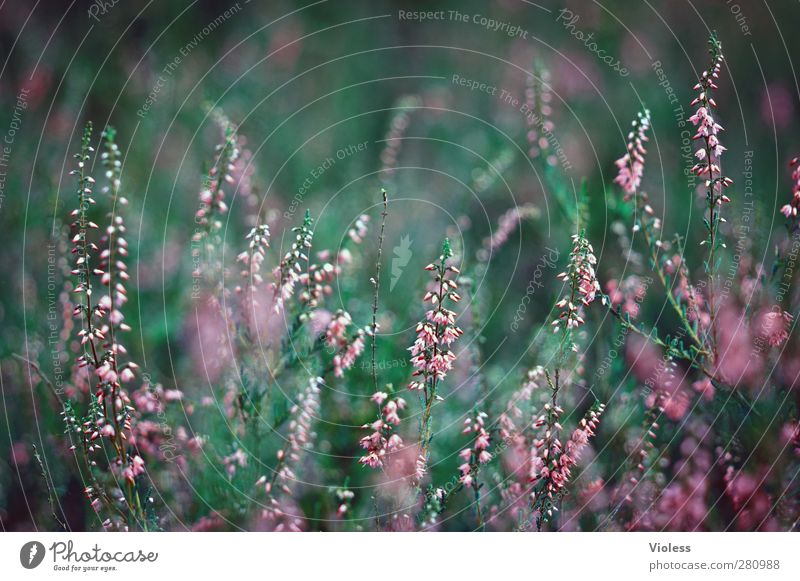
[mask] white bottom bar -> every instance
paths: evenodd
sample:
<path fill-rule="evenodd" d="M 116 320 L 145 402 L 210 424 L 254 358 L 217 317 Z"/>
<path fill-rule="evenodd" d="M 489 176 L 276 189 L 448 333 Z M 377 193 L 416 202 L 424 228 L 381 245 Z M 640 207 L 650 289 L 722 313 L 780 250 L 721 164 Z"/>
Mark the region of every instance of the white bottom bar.
<path fill-rule="evenodd" d="M 166 579 L 168 575 L 198 574 L 203 579 L 223 578 L 233 581 L 234 576 L 264 579 L 374 579 L 382 581 L 420 579 L 465 579 L 560 578 L 567 579 L 594 578 L 599 573 L 621 580 L 706 578 L 729 579 L 800 579 L 800 536 L 790 533 L 440 533 L 307 533 L 297 534 L 261 533 L 6 533 L 0 535 L 0 568 L 3 579 L 100 578 L 119 580 Z"/>

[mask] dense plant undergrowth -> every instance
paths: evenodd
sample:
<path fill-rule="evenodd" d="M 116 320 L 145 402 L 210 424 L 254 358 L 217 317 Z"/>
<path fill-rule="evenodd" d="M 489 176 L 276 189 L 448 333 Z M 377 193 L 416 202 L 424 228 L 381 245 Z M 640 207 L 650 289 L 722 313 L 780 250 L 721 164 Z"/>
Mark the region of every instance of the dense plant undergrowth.
<path fill-rule="evenodd" d="M 228 210 L 232 199 L 256 190 L 251 154 L 236 125 L 217 109 L 211 113 L 221 135 L 199 187 L 191 235 L 179 260 L 192 266 L 181 295 L 168 306 L 183 317 L 186 340 L 169 352 L 173 377 L 134 359 L 138 300 L 127 300 L 142 264 L 127 229 L 140 185 L 126 180 L 115 129 L 87 126 L 75 157 L 58 253 L 58 317 L 38 321 L 58 328 L 57 382 L 46 349 L 19 351 L 17 368 L 39 399 L 37 406 L 61 414 L 47 468 L 27 442 L 15 443 L 42 463 L 43 495 L 37 524 L 46 528 L 74 527 L 61 505 L 69 501 L 66 482 L 80 481 L 91 530 L 790 530 L 798 523 L 799 422 L 796 275 L 800 163 L 791 161 L 792 190 L 783 209 L 787 233 L 775 250 L 772 268 L 761 267 L 748 240 L 726 220 L 738 187 L 724 172 L 724 104 L 714 101 L 726 67 L 720 43 L 711 37 L 709 63 L 698 79 L 692 114 L 694 166 L 704 216 L 697 223 L 702 261 L 689 263 L 685 237 L 663 233 L 661 217 L 646 192 L 650 111 L 635 115 L 607 202 L 625 262 L 605 267 L 590 240 L 598 230 L 588 199 L 601 194 L 566 180 L 552 139 L 555 120 L 547 70 L 537 67 L 525 92 L 528 158 L 547 185 L 563 237 L 541 243 L 542 208 L 526 203 L 493 217 L 497 225 L 485 239 L 444 230 L 436 247 L 416 248 L 427 266 L 411 274 L 409 240 L 387 245 L 386 227 L 420 218 L 393 211 L 393 200 L 405 196 L 392 179 L 409 118 L 423 105 L 416 96 L 400 99 L 391 122 L 377 182 L 364 195 L 372 201 L 345 226 L 340 240 L 323 237 L 312 211 L 281 213 L 267 204 L 243 217 Z M 528 345 L 515 365 L 494 362 L 507 345 L 489 328 L 489 294 L 502 292 L 491 265 L 511 260 L 510 240 L 519 241 L 536 269 L 513 318 L 511 339 Z M 383 299 L 403 276 L 417 285 L 403 300 L 406 312 L 389 311 Z M 500 180 L 507 158 L 501 155 L 471 184 L 479 193 Z M 534 321 L 532 301 L 551 304 L 549 314 Z"/>

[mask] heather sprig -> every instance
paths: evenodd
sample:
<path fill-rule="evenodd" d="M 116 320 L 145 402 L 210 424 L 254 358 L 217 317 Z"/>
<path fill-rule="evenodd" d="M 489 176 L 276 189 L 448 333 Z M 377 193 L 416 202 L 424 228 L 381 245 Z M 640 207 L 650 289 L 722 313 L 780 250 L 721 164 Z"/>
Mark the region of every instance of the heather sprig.
<path fill-rule="evenodd" d="M 553 518 L 558 510 L 560 501 L 567 493 L 567 485 L 572 476 L 572 472 L 589 440 L 594 436 L 601 416 L 605 408 L 604 404 L 596 403 L 586 414 L 566 441 L 562 443 L 561 433 L 564 429 L 560 421 L 565 410 L 557 403 L 560 387 L 557 375 L 554 382 L 547 373 L 548 383 L 552 393 L 550 401 L 544 404 L 543 413 L 534 421 L 533 428 L 539 432 L 534 438 L 530 453 L 530 481 L 533 487 L 530 494 L 530 506 L 533 513 L 538 516 L 539 527 Z"/>
<path fill-rule="evenodd" d="M 648 141 L 647 133 L 651 125 L 650 112 L 645 108 L 632 123 L 632 129 L 628 136 L 627 150 L 624 156 L 617 160 L 618 174 L 614 181 L 623 189 L 625 202 L 633 201 L 635 205 L 635 220 L 633 228 L 634 233 L 641 233 L 649 255 L 649 263 L 665 290 L 669 302 L 692 341 L 692 348 L 700 354 L 704 353 L 705 345 L 695 325 L 691 320 L 686 307 L 682 304 L 680 290 L 674 288 L 674 275 L 676 271 L 688 281 L 688 274 L 682 264 L 676 268 L 664 254 L 670 247 L 669 242 L 663 242 L 661 230 L 661 221 L 650 204 L 647 193 L 639 191 L 644 173 L 646 150 L 643 144 Z M 613 304 L 609 303 L 609 307 L 613 308 Z"/>
<path fill-rule="evenodd" d="M 644 171 L 646 150 L 645 143 L 649 140 L 647 133 L 650 128 L 651 122 L 650 111 L 645 109 L 633 120 L 631 130 L 628 135 L 627 148 L 626 153 L 615 162 L 618 169 L 618 174 L 614 181 L 625 191 L 625 200 L 627 201 L 633 198 L 639 189 Z"/>
<path fill-rule="evenodd" d="M 359 328 L 353 333 L 349 332 L 349 328 L 353 325 L 352 318 L 348 312 L 339 309 L 332 317 L 325 334 L 325 342 L 334 354 L 333 360 L 334 372 L 335 377 L 342 377 L 345 371 L 353 366 L 357 358 L 363 353 L 365 346 L 365 337 L 368 330 Z"/>
<path fill-rule="evenodd" d="M 692 139 L 700 141 L 700 147 L 696 150 L 695 155 L 698 161 L 692 169 L 694 173 L 705 179 L 707 208 L 708 212 L 705 223 L 708 235 L 702 244 L 708 244 L 708 256 L 705 264 L 708 277 L 708 293 L 711 315 L 710 334 L 712 345 L 712 351 L 716 353 L 715 319 L 717 315 L 716 308 L 716 278 L 718 267 L 715 255 L 718 246 L 725 247 L 724 243 L 720 241 L 719 224 L 725 220 L 721 215 L 722 206 L 730 201 L 724 190 L 734 182 L 730 178 L 723 176 L 721 169 L 721 157 L 726 148 L 721 144 L 718 135 L 724 128 L 717 123 L 711 113 L 717 106 L 712 93 L 718 88 L 716 84 L 723 60 L 721 44 L 713 34 L 709 40 L 710 65 L 702 74 L 697 84 L 693 88 L 699 93 L 690 104 L 698 107 L 694 115 L 689 119 L 696 127 L 696 132 Z"/>
<path fill-rule="evenodd" d="M 262 475 L 256 483 L 257 487 L 262 485 L 267 496 L 267 505 L 263 508 L 261 517 L 270 529 L 276 531 L 300 531 L 303 523 L 301 518 L 285 511 L 285 501 L 293 496 L 292 484 L 297 480 L 296 471 L 301 460 L 301 454 L 312 447 L 315 438 L 314 425 L 319 413 L 320 401 L 320 387 L 325 381 L 320 377 L 311 377 L 307 386 L 298 396 L 290 411 L 291 419 L 289 423 L 285 446 L 276 452 L 276 463 L 269 475 Z"/>
<path fill-rule="evenodd" d="M 270 246 L 270 227 L 266 224 L 261 224 L 252 228 L 246 236 L 247 248 L 237 256 L 237 261 L 243 265 L 240 274 L 244 285 L 237 285 L 235 290 L 242 300 L 240 305 L 242 318 L 245 324 L 255 317 L 259 306 L 257 298 L 256 291 L 263 283 L 262 268 L 268 250 Z"/>
<path fill-rule="evenodd" d="M 461 450 L 459 456 L 464 462 L 459 468 L 461 475 L 460 481 L 466 487 L 478 487 L 476 480 L 478 466 L 486 463 L 493 457 L 488 450 L 492 439 L 486 427 L 486 419 L 488 415 L 484 412 L 477 411 L 465 419 L 462 434 L 475 434 L 470 446 Z"/>
<path fill-rule="evenodd" d="M 196 222 L 202 227 L 202 231 L 198 234 L 198 239 L 206 239 L 208 244 L 213 244 L 217 241 L 209 238 L 222 228 L 221 218 L 228 210 L 225 191 L 226 185 L 234 183 L 235 164 L 240 154 L 239 142 L 236 126 L 219 112 L 215 117 L 222 133 L 222 142 L 216 146 L 216 153 L 212 165 L 203 181 L 203 187 L 199 195 L 200 206 L 195 217 Z"/>
<path fill-rule="evenodd" d="M 381 190 L 383 205 L 383 209 L 381 215 L 381 226 L 379 232 L 375 275 L 371 280 L 373 288 L 372 323 L 369 334 L 371 337 L 371 372 L 373 380 L 374 388 L 378 390 L 378 377 L 376 365 L 376 354 L 377 338 L 379 326 L 377 319 L 380 286 L 382 269 L 382 251 L 385 233 L 385 229 L 388 212 L 388 194 L 386 190 L 382 188 Z"/>
<path fill-rule="evenodd" d="M 558 160 L 551 150 L 550 138 L 555 128 L 552 118 L 552 89 L 550 83 L 550 72 L 539 63 L 535 63 L 534 72 L 526 77 L 525 101 L 522 108 L 528 128 L 526 135 L 528 143 L 528 154 L 531 159 L 543 158 L 549 166 L 555 166 Z"/>
<path fill-rule="evenodd" d="M 92 188 L 95 182 L 94 178 L 87 174 L 87 165 L 95 148 L 91 147 L 92 125 L 89 121 L 84 131 L 80 152 L 73 156 L 77 161 L 77 169 L 70 171 L 71 175 L 77 175 L 77 208 L 70 213 L 74 220 L 71 226 L 74 233 L 72 240 L 73 246 L 72 253 L 75 259 L 72 274 L 78 277 L 78 283 L 74 289 L 74 293 L 83 294 L 86 301 L 76 304 L 74 315 L 83 317 L 84 327 L 78 332 L 82 345 L 89 345 L 95 363 L 99 361 L 94 342 L 105 338 L 94 323 L 102 314 L 101 308 L 92 305 L 92 276 L 103 272 L 91 268 L 92 257 L 100 250 L 97 244 L 89 240 L 89 232 L 100 227 L 88 219 L 89 208 L 97 203 L 92 196 Z M 85 355 L 78 359 L 82 367 L 89 362 Z"/>
<path fill-rule="evenodd" d="M 240 140 L 236 127 L 220 110 L 213 110 L 212 116 L 222 134 L 220 143 L 216 146 L 212 164 L 202 179 L 201 187 L 198 197 L 199 207 L 194 216 L 195 230 L 192 236 L 193 252 L 202 254 L 206 264 L 199 263 L 196 267 L 196 274 L 202 273 L 207 281 L 212 281 L 221 271 L 223 266 L 218 254 L 223 246 L 223 240 L 220 234 L 223 224 L 222 219 L 228 211 L 226 188 L 236 183 L 237 161 L 241 155 Z"/>
<path fill-rule="evenodd" d="M 264 281 L 260 273 L 262 265 L 266 255 L 266 251 L 270 246 L 270 227 L 266 224 L 262 224 L 252 228 L 246 236 L 248 242 L 247 249 L 240 253 L 237 257 L 237 261 L 241 262 L 245 267 L 241 273 L 242 278 L 247 281 L 249 285 L 258 286 Z"/>
<path fill-rule="evenodd" d="M 418 480 L 422 479 L 427 465 L 430 442 L 432 435 L 432 411 L 434 403 L 441 398 L 436 392 L 440 382 L 451 368 L 456 356 L 449 346 L 464 332 L 455 324 L 457 314 L 444 306 L 448 300 L 457 303 L 461 298 L 456 291 L 459 285 L 448 275 L 461 273 L 458 268 L 447 263 L 453 255 L 449 240 L 445 239 L 438 262 L 429 264 L 425 269 L 433 274 L 433 280 L 436 290 L 426 292 L 422 301 L 431 303 L 432 308 L 427 311 L 425 320 L 418 323 L 416 329 L 417 337 L 413 345 L 409 350 L 412 354 L 411 363 L 415 370 L 413 374 L 414 378 L 408 385 L 410 390 L 420 392 L 424 407 L 421 427 L 421 450 L 417 463 L 416 475 Z"/>
<path fill-rule="evenodd" d="M 591 304 L 601 289 L 595 273 L 595 266 L 597 262 L 592 246 L 581 232 L 572 236 L 573 245 L 567 270 L 558 274 L 557 278 L 568 284 L 567 294 L 555 304 L 561 311 L 557 319 L 552 322 L 553 332 L 558 333 L 562 328 L 565 332 L 565 341 L 568 341 L 569 333 L 584 323 L 583 308 Z M 573 344 L 572 349 L 577 350 Z"/>
<path fill-rule="evenodd" d="M 378 418 L 370 424 L 366 424 L 361 427 L 371 431 L 370 435 L 361 438 L 360 445 L 366 453 L 359 459 L 359 463 L 374 468 L 383 468 L 391 455 L 403 446 L 403 441 L 400 435 L 395 432 L 396 428 L 402 422 L 398 413 L 406 408 L 406 401 L 400 397 L 393 397 L 390 393 L 379 391 L 372 395 L 370 399 L 378 406 L 379 410 Z"/>
<path fill-rule="evenodd" d="M 422 105 L 422 101 L 418 95 L 406 95 L 399 98 L 394 105 L 393 111 L 388 130 L 384 138 L 385 145 L 380 155 L 381 167 L 380 177 L 383 184 L 387 187 L 393 184 L 397 165 L 406 132 L 411 120 L 411 114 Z"/>
<path fill-rule="evenodd" d="M 465 419 L 462 434 L 471 434 L 471 441 L 469 446 L 462 449 L 458 454 L 463 463 L 459 466 L 460 477 L 459 481 L 464 487 L 473 489 L 475 494 L 475 508 L 479 529 L 483 529 L 485 525 L 481 504 L 481 484 L 478 479 L 481 465 L 488 463 L 492 458 L 492 453 L 488 451 L 491 445 L 491 436 L 486 425 L 487 413 L 480 411 L 476 411 Z"/>
<path fill-rule="evenodd" d="M 133 380 L 135 365 L 131 361 L 122 365 L 117 358 L 126 352 L 116 337 L 116 332 L 126 330 L 120 308 L 127 298 L 123 281 L 127 279 L 127 267 L 122 259 L 125 255 L 124 222 L 112 213 L 112 222 L 101 240 L 105 247 L 101 252 L 98 245 L 89 239 L 90 231 L 100 228 L 88 218 L 88 210 L 97 203 L 92 197 L 92 188 L 96 181 L 86 172 L 93 150 L 91 146 L 92 125 L 88 123 L 83 135 L 80 152 L 75 155 L 78 168 L 71 173 L 78 176 L 78 208 L 72 212 L 73 218 L 75 268 L 70 272 L 79 278 L 74 291 L 85 299 L 74 308 L 74 315 L 82 319 L 82 328 L 77 332 L 85 351 L 77 360 L 78 365 L 96 378 L 87 415 L 80 420 L 71 407 L 63 412 L 68 429 L 79 428 L 81 447 L 89 474 L 97 465 L 93 454 L 104 449 L 103 442 L 108 441 L 113 451 L 109 465 L 126 488 L 122 497 L 127 510 L 120 511 L 125 528 L 138 524 L 146 528 L 143 509 L 136 486 L 136 478 L 145 472 L 144 461 L 137 453 L 128 451 L 128 434 L 132 432 L 133 406 L 121 383 Z M 103 160 L 109 171 L 110 191 L 116 201 L 120 185 L 118 154 L 113 130 L 104 132 L 106 155 Z M 107 294 L 93 304 L 94 282 L 97 277 L 114 293 L 114 300 Z M 109 494 L 100 491 L 100 483 L 92 476 L 95 485 L 91 496 L 92 506 L 99 509 L 98 498 L 109 498 Z M 90 266 L 98 251 L 101 261 L 96 269 Z M 113 521 L 107 519 L 103 526 L 113 526 Z"/>
<path fill-rule="evenodd" d="M 310 265 L 309 254 L 312 247 L 313 233 L 313 221 L 309 210 L 306 210 L 302 224 L 292 229 L 296 234 L 295 240 L 274 272 L 276 281 L 273 285 L 274 291 L 273 307 L 276 313 L 280 313 L 284 309 L 286 301 L 294 295 L 297 283 L 301 280 L 305 265 L 307 273 Z M 308 282 L 310 283 L 310 276 Z"/>
<path fill-rule="evenodd" d="M 613 507 L 607 518 L 610 521 L 620 518 L 620 514 L 627 514 L 626 521 L 635 520 L 638 505 L 636 501 L 644 491 L 644 483 L 645 479 L 653 480 L 658 469 L 657 462 L 659 458 L 656 448 L 657 433 L 661 427 L 659 422 L 664 412 L 663 402 L 664 396 L 657 393 L 654 403 L 646 409 L 642 428 L 642 434 L 637 440 L 628 458 L 629 467 L 620 480 L 613 497 Z"/>

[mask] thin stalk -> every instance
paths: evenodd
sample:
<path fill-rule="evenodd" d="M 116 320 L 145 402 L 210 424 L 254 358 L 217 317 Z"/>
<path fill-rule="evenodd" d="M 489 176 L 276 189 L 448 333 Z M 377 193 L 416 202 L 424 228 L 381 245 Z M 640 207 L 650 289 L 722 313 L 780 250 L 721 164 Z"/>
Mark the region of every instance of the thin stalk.
<path fill-rule="evenodd" d="M 378 327 L 377 322 L 377 316 L 382 265 L 382 248 L 384 240 L 385 225 L 388 214 L 388 198 L 386 190 L 382 189 L 383 204 L 382 219 L 378 242 L 376 272 L 375 278 L 373 282 L 374 286 L 374 292 L 372 314 L 372 331 L 371 354 L 371 369 L 375 391 L 378 392 L 378 380 L 376 362 L 376 351 L 377 331 Z"/>

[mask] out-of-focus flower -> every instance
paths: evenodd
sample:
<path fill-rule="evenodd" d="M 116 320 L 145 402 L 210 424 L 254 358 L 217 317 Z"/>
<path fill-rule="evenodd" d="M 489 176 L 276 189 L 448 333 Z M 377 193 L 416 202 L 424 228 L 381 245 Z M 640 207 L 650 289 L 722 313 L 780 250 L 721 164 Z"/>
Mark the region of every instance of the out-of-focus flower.
<path fill-rule="evenodd" d="M 763 89 L 761 96 L 761 119 L 765 126 L 770 126 L 774 123 L 778 130 L 787 129 L 791 124 L 795 116 L 794 107 L 794 98 L 792 92 L 782 83 L 771 83 Z"/>
<path fill-rule="evenodd" d="M 334 315 L 329 323 L 325 333 L 325 343 L 336 351 L 333 360 L 335 377 L 342 377 L 345 371 L 351 368 L 357 359 L 364 351 L 366 330 L 359 328 L 353 336 L 348 336 L 348 329 L 352 324 L 352 319 L 349 313 L 340 310 Z"/>
<path fill-rule="evenodd" d="M 301 461 L 301 453 L 312 447 L 315 434 L 313 426 L 319 412 L 320 400 L 320 387 L 323 383 L 322 377 L 312 377 L 307 386 L 297 397 L 297 401 L 290 410 L 290 419 L 286 446 L 278 451 L 276 455 L 277 463 L 270 475 L 263 475 L 256 482 L 256 486 L 263 486 L 268 498 L 268 504 L 262 511 L 262 524 L 266 529 L 278 531 L 283 530 L 300 531 L 304 520 L 298 516 L 301 512 L 297 506 L 292 512 L 286 507 L 291 503 L 292 489 L 291 485 L 297 480 L 296 470 Z"/>
<path fill-rule="evenodd" d="M 763 338 L 771 347 L 778 347 L 784 343 L 788 338 L 793 318 L 791 314 L 777 307 L 761 315 L 756 333 Z"/>
<path fill-rule="evenodd" d="M 652 281 L 649 277 L 644 280 L 636 275 L 632 275 L 625 278 L 619 283 L 613 279 L 609 280 L 606 284 L 606 290 L 612 307 L 618 308 L 624 314 L 628 315 L 631 319 L 635 319 L 639 315 L 640 306 L 644 299 L 648 286 Z"/>
<path fill-rule="evenodd" d="M 630 200 L 640 186 L 644 170 L 646 149 L 644 145 L 648 140 L 647 133 L 651 122 L 649 110 L 645 109 L 643 112 L 639 112 L 637 118 L 632 123 L 632 128 L 628 135 L 627 150 L 625 154 L 615 162 L 619 172 L 614 181 L 620 185 L 625 193 L 625 200 Z"/>
<path fill-rule="evenodd" d="M 459 481 L 466 487 L 473 487 L 476 475 L 478 466 L 491 461 L 492 455 L 488 450 L 491 440 L 489 432 L 486 430 L 485 421 L 488 416 L 483 412 L 476 412 L 473 417 L 468 417 L 465 419 L 463 433 L 467 434 L 474 433 L 475 435 L 471 446 L 463 449 L 459 454 L 463 462 L 459 467 L 460 475 Z"/>
<path fill-rule="evenodd" d="M 217 110 L 213 115 L 222 133 L 222 141 L 217 147 L 217 152 L 214 162 L 205 179 L 199 197 L 200 206 L 196 213 L 195 220 L 204 230 L 196 234 L 193 240 L 200 241 L 210 233 L 222 229 L 221 217 L 229 210 L 225 199 L 226 195 L 225 188 L 235 182 L 234 174 L 240 153 L 239 137 L 236 132 L 236 127 Z"/>
<path fill-rule="evenodd" d="M 498 227 L 491 235 L 483 240 L 482 248 L 479 250 L 477 255 L 479 260 L 486 261 L 508 241 L 509 237 L 521 223 L 525 218 L 534 218 L 539 216 L 540 212 L 538 208 L 530 204 L 515 207 L 510 209 L 503 214 L 498 221 Z"/>
<path fill-rule="evenodd" d="M 551 140 L 555 126 L 552 120 L 552 90 L 549 71 L 543 67 L 537 66 L 532 74 L 526 76 L 525 102 L 521 110 L 525 116 L 528 128 L 527 134 L 528 146 L 528 154 L 531 159 L 543 157 L 549 166 L 555 166 L 559 159 L 551 150 Z"/>

